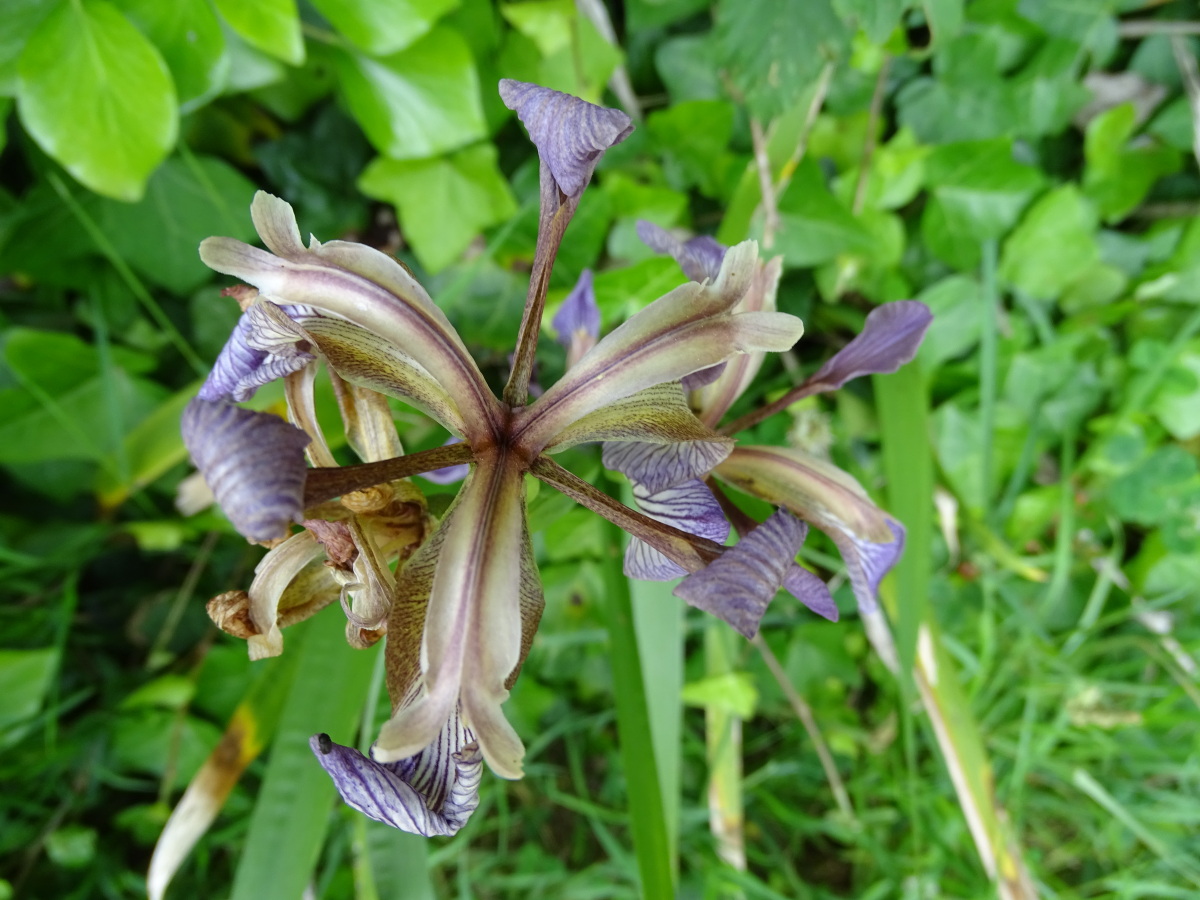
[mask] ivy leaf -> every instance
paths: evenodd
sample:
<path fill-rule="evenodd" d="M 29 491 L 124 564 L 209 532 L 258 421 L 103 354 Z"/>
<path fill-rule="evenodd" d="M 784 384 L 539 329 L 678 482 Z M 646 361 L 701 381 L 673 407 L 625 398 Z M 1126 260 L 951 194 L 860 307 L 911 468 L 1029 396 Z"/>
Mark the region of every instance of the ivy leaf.
<path fill-rule="evenodd" d="M 30 37 L 47 16 L 55 9 L 55 4 L 40 0 L 6 0 L 3 13 L 0 17 L 0 96 L 15 96 L 18 82 L 18 64 L 22 51 Z"/>
<path fill-rule="evenodd" d="M 207 157 L 195 157 L 191 164 L 173 157 L 157 170 L 148 183 L 145 196 L 136 206 L 106 202 L 99 213 L 104 228 L 118 253 L 147 279 L 178 294 L 188 294 L 210 280 L 211 272 L 200 260 L 196 249 L 204 238 L 215 233 L 253 241 L 254 232 L 245 210 L 246 198 L 253 194 L 254 185 L 224 161 Z"/>
<path fill-rule="evenodd" d="M 386 4 L 374 0 L 313 0 L 313 4 L 344 37 L 366 53 L 377 56 L 392 54 L 403 49 L 426 34 L 442 16 L 459 5 L 459 0 L 390 0 Z"/>
<path fill-rule="evenodd" d="M 493 144 L 479 144 L 446 157 L 407 161 L 380 157 L 370 164 L 359 180 L 359 187 L 367 195 L 390 202 L 397 207 L 403 232 L 423 266 L 431 272 L 440 270 L 458 258 L 474 237 L 484 229 L 512 217 L 517 208 L 507 182 L 497 167 L 497 151 Z"/>
<path fill-rule="evenodd" d="M 1174 149 L 1153 144 L 1132 147 L 1127 145 L 1136 128 L 1136 113 L 1133 104 L 1122 104 L 1097 116 L 1087 126 L 1084 149 L 1086 163 L 1083 181 L 1085 192 L 1094 201 L 1106 223 L 1119 222 L 1138 206 L 1158 179 L 1179 169 L 1181 162 L 1180 154 Z"/>
<path fill-rule="evenodd" d="M 401 53 L 375 59 L 358 53 L 339 53 L 335 59 L 347 105 L 373 145 L 381 154 L 396 159 L 415 159 L 432 157 L 486 137 L 477 72 L 467 44 L 456 31 L 440 26 Z"/>
<path fill-rule="evenodd" d="M 798 101 L 807 86 L 816 78 L 826 61 L 839 58 L 847 48 L 850 34 L 827 0 L 720 0 L 717 7 L 715 32 L 718 45 L 717 64 L 727 67 L 734 86 L 742 95 L 752 114 L 764 120 L 774 117 Z"/>
<path fill-rule="evenodd" d="M 1095 210 L 1074 184 L 1067 184 L 1049 193 L 1034 204 L 1004 244 L 999 275 L 1010 284 L 1038 299 L 1055 299 L 1100 259 L 1095 236 L 1097 224 Z"/>
<path fill-rule="evenodd" d="M 1012 156 L 1012 140 L 1002 138 L 986 141 L 959 142 L 936 147 L 925 160 L 926 181 L 930 189 L 930 197 L 922 219 L 922 234 L 931 252 L 946 263 L 962 270 L 974 269 L 979 263 L 981 241 L 1003 236 L 1013 227 L 1027 203 L 1043 187 L 1044 179 L 1038 170 L 1018 163 Z"/>
<path fill-rule="evenodd" d="M 214 0 L 220 14 L 239 36 L 252 46 L 271 56 L 293 65 L 303 64 L 305 57 L 305 49 L 295 0 Z"/>
<path fill-rule="evenodd" d="M 190 112 L 212 99 L 221 91 L 227 78 L 230 64 L 220 23 L 209 5 L 201 0 L 174 0 L 164 3 L 154 0 L 118 0 L 118 5 L 155 45 L 163 56 L 173 76 L 182 113 Z"/>
<path fill-rule="evenodd" d="M 117 9 L 105 1 L 66 3 L 49 16 L 29 39 L 19 63 L 18 112 L 26 130 L 46 153 L 59 162 L 79 181 L 96 192 L 121 200 L 136 201 L 142 196 L 146 180 L 174 144 L 177 135 L 178 113 L 174 87 L 167 66 L 158 51 Z"/>
<path fill-rule="evenodd" d="M 859 219 L 833 196 L 825 184 L 819 164 L 807 157 L 797 169 L 789 186 L 779 203 L 780 228 L 774 249 L 783 255 L 786 265 L 793 267 L 813 266 L 834 260 L 841 253 L 869 254 L 877 247 L 875 239 Z"/>

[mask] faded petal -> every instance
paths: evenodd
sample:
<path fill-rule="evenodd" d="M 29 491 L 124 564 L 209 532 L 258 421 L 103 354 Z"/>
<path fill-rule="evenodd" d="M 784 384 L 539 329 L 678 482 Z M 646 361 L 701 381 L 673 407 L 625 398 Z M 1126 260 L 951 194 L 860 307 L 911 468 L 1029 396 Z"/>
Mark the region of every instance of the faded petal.
<path fill-rule="evenodd" d="M 302 517 L 306 469 L 303 452 L 310 440 L 307 434 L 276 416 L 243 409 L 225 401 L 210 401 L 197 398 L 190 402 L 182 417 L 182 432 L 185 445 L 225 513 L 238 531 L 249 540 L 263 542 L 286 536 L 289 525 Z"/>
<path fill-rule="evenodd" d="M 310 746 L 321 765 L 332 778 L 341 797 L 350 807 L 375 820 L 407 832 L 428 837 L 453 835 L 465 824 L 479 803 L 478 790 L 482 775 L 482 756 L 472 735 L 455 712 L 435 741 L 415 755 L 390 763 L 377 762 L 353 748 L 334 743 L 325 733 L 310 738 Z"/>
<path fill-rule="evenodd" d="M 600 333 L 601 318 L 593 286 L 593 272 L 585 268 L 576 284 L 551 321 L 559 343 L 568 351 L 568 367 L 573 364 L 595 345 Z"/>
<path fill-rule="evenodd" d="M 696 478 L 676 486 L 653 493 L 641 484 L 633 484 L 633 496 L 639 508 L 651 518 L 722 545 L 729 535 L 730 526 L 713 494 L 703 482 Z M 624 563 L 624 571 L 627 576 L 644 580 L 663 581 L 670 580 L 687 574 L 687 570 L 641 540 L 632 538 L 627 548 Z"/>
<path fill-rule="evenodd" d="M 319 583 L 309 579 L 300 580 L 300 576 L 321 554 L 322 548 L 311 531 L 307 529 L 291 536 L 264 556 L 256 566 L 255 575 L 248 592 L 248 619 L 254 633 L 247 636 L 249 656 L 254 660 L 280 655 L 284 647 L 279 619 L 286 595 L 291 594 L 290 600 L 293 605 L 304 605 L 319 596 L 331 600 L 336 598 L 339 592 L 328 568 L 322 565 L 313 569 L 312 575 L 323 576 Z M 310 599 L 303 587 L 312 587 Z M 328 587 L 333 587 L 331 596 Z"/>
<path fill-rule="evenodd" d="M 807 381 L 809 385 L 820 385 L 820 390 L 834 390 L 851 380 L 864 375 L 891 373 L 913 359 L 932 320 L 932 314 L 927 306 L 919 301 L 895 301 L 875 308 L 867 317 L 862 331 Z"/>
<path fill-rule="evenodd" d="M 538 401 L 518 411 L 517 432 L 528 449 L 541 450 L 561 430 L 591 412 L 657 384 L 675 380 L 739 354 L 762 350 L 779 351 L 789 349 L 803 333 L 803 324 L 794 316 L 769 312 L 732 313 L 731 308 L 742 298 L 753 279 L 757 263 L 757 248 L 751 241 L 738 245 L 727 254 L 718 279 L 712 284 L 687 283 L 649 305 L 608 335 Z"/>
<path fill-rule="evenodd" d="M 870 613 L 876 610 L 878 585 L 899 560 L 903 552 L 905 537 L 905 529 L 898 521 L 890 517 L 884 517 L 892 535 L 892 541 L 874 542 L 855 536 L 850 531 L 821 526 L 838 548 L 847 569 L 847 575 L 861 611 Z"/>
<path fill-rule="evenodd" d="M 481 460 L 474 468 L 435 536 L 441 551 L 433 560 L 421 549 L 405 568 L 395 604 L 403 617 L 410 610 L 424 618 L 419 679 L 389 671 L 389 685 L 412 680 L 414 697 L 404 700 L 381 730 L 374 753 L 380 761 L 393 761 L 416 754 L 434 740 L 459 702 L 465 722 L 474 731 L 488 765 L 501 777 L 521 778 L 522 743 L 499 709 L 508 694 L 507 681 L 520 662 L 523 639 L 523 561 L 527 549 L 523 478 L 518 462 L 507 455 Z M 398 656 L 392 667 L 412 665 L 412 656 Z M 397 622 L 400 628 L 411 632 L 412 622 Z M 427 609 L 420 613 L 422 594 L 428 597 Z"/>
<path fill-rule="evenodd" d="M 783 587 L 810 610 L 828 620 L 835 622 L 839 620 L 839 611 L 826 583 L 813 573 L 793 562 L 785 574 Z"/>
<path fill-rule="evenodd" d="M 738 446 L 714 471 L 723 480 L 751 494 L 788 509 L 827 532 L 832 533 L 831 529 L 843 530 L 862 540 L 886 544 L 893 536 L 884 514 L 873 502 L 854 478 L 831 463 L 794 448 L 767 446 Z"/>
<path fill-rule="evenodd" d="M 768 605 L 783 585 L 785 577 L 807 533 L 807 526 L 785 510 L 777 510 L 774 514 L 707 566 L 684 579 L 672 592 L 691 605 L 709 612 L 726 621 L 746 637 L 753 637 Z"/>
<path fill-rule="evenodd" d="M 224 399 L 240 402 L 250 399 L 259 387 L 303 368 L 315 358 L 296 342 L 300 339 L 294 334 L 281 337 L 274 321 L 264 314 L 261 300 L 249 307 L 239 319 L 230 337 L 221 351 L 199 394 L 202 399 L 213 401 Z M 311 308 L 298 305 L 286 305 L 278 308 L 288 317 L 303 317 L 317 314 Z"/>
<path fill-rule="evenodd" d="M 688 278 L 697 282 L 716 278 L 728 248 L 710 236 L 704 235 L 682 241 L 664 229 L 646 220 L 639 220 L 636 227 L 638 236 L 652 250 L 672 256 L 679 264 Z"/>
<path fill-rule="evenodd" d="M 499 84 L 499 91 L 505 105 L 514 111 L 525 125 L 542 161 L 547 167 L 562 194 L 576 198 L 581 195 L 602 155 L 610 147 L 624 140 L 634 130 L 631 119 L 619 110 L 597 106 L 570 95 L 532 84 L 503 78 Z"/>

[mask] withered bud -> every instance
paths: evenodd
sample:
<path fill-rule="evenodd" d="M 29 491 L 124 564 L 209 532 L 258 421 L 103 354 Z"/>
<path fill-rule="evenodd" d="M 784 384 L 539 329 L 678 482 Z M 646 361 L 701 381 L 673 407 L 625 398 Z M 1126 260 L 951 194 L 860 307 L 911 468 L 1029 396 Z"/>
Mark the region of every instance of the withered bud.
<path fill-rule="evenodd" d="M 250 598 L 247 592 L 243 590 L 226 591 L 218 595 L 208 602 L 206 609 L 210 618 L 219 629 L 238 638 L 247 639 L 260 633 L 251 621 L 249 615 Z"/>
<path fill-rule="evenodd" d="M 244 284 L 239 284 L 224 288 L 221 292 L 222 296 L 226 296 L 234 298 L 243 312 L 245 312 L 258 296 L 259 292 L 257 288 Z"/>
<path fill-rule="evenodd" d="M 303 525 L 312 533 L 317 542 L 324 547 L 329 563 L 337 569 L 350 570 L 358 554 L 349 528 L 344 522 L 330 522 L 320 519 L 304 520 Z"/>
<path fill-rule="evenodd" d="M 360 627 L 353 622 L 348 621 L 346 627 L 346 638 L 349 645 L 355 649 L 366 649 L 376 644 L 387 632 L 386 623 L 379 629 L 369 629 Z"/>
<path fill-rule="evenodd" d="M 341 504 L 352 512 L 358 514 L 379 512 L 388 506 L 392 502 L 394 495 L 394 491 L 391 485 L 386 483 L 373 486 L 360 491 L 355 491 L 341 496 Z"/>

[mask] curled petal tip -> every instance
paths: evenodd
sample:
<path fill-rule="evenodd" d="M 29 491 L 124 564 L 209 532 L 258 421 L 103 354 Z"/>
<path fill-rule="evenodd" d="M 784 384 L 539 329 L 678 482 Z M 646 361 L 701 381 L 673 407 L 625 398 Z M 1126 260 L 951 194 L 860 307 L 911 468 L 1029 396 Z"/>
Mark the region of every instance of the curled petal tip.
<path fill-rule="evenodd" d="M 862 332 L 832 358 L 808 381 L 812 384 L 819 384 L 825 390 L 833 390 L 854 379 L 869 374 L 884 374 L 894 372 L 913 359 L 934 316 L 923 302 L 910 300 L 891 302 L 875 308 L 867 317 Z"/>
<path fill-rule="evenodd" d="M 514 111 L 525 125 L 543 160 L 563 195 L 576 198 L 581 195 L 604 151 L 625 139 L 633 130 L 632 120 L 623 112 L 589 103 L 577 97 L 533 84 L 503 78 L 499 84 L 499 91 L 505 105 Z"/>
<path fill-rule="evenodd" d="M 224 401 L 212 401 L 196 398 L 185 408 L 181 428 L 185 445 L 225 513 L 240 533 L 252 541 L 264 542 L 285 536 L 291 523 L 300 519 L 303 511 L 303 494 L 306 472 L 304 449 L 311 440 L 307 434 L 274 415 L 246 410 Z"/>
<path fill-rule="evenodd" d="M 728 248 L 710 236 L 703 235 L 682 241 L 664 229 L 646 220 L 639 220 L 636 227 L 638 237 L 652 250 L 672 256 L 690 280 L 697 281 L 711 280 L 716 278 Z"/>

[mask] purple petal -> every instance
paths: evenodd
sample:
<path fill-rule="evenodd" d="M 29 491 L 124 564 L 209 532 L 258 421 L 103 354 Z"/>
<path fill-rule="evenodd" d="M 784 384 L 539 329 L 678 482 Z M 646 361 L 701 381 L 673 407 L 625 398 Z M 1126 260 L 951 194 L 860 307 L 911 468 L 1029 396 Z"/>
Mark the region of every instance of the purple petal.
<path fill-rule="evenodd" d="M 453 835 L 464 826 L 479 803 L 478 790 L 482 774 L 482 756 L 471 732 L 462 725 L 459 715 L 455 714 L 439 738 L 418 754 L 393 763 L 379 763 L 354 749 L 335 743 L 324 733 L 310 738 L 310 746 L 321 765 L 332 778 L 341 798 L 352 808 L 375 820 L 407 832 L 428 837 Z"/>
<path fill-rule="evenodd" d="M 599 336 L 601 324 L 601 316 L 597 303 L 593 285 L 593 274 L 591 269 L 584 269 L 574 287 L 553 318 L 551 323 L 557 335 L 558 342 L 568 349 L 577 332 L 582 332 L 594 342 Z"/>
<path fill-rule="evenodd" d="M 903 551 L 905 539 L 905 529 L 897 520 L 885 516 L 885 520 L 895 539 L 887 543 L 875 543 L 855 536 L 851 533 L 830 528 L 824 529 L 838 548 L 846 565 L 848 578 L 862 612 L 867 613 L 873 612 L 877 605 L 876 597 L 880 582 L 899 560 Z"/>
<path fill-rule="evenodd" d="M 807 526 L 785 510 L 777 510 L 773 515 L 706 567 L 688 576 L 672 591 L 691 605 L 709 612 L 724 620 L 746 637 L 753 637 L 768 605 L 784 583 L 785 576 L 806 536 Z"/>
<path fill-rule="evenodd" d="M 568 197 L 577 198 L 581 195 L 602 155 L 610 147 L 624 140 L 634 130 L 630 118 L 619 110 L 597 106 L 570 95 L 532 84 L 503 78 L 499 84 L 499 92 L 506 106 L 515 111 L 528 130 L 531 138 L 560 191 Z"/>
<path fill-rule="evenodd" d="M 694 479 L 662 491 L 651 493 L 644 485 L 634 483 L 633 494 L 638 507 L 649 517 L 692 534 L 723 544 L 728 537 L 730 526 L 713 494 L 702 481 Z M 627 576 L 644 580 L 667 581 L 687 574 L 687 570 L 638 538 L 633 538 L 625 552 L 624 571 Z"/>
<path fill-rule="evenodd" d="M 919 301 L 896 301 L 876 308 L 868 315 L 862 332 L 822 367 L 807 383 L 811 385 L 820 385 L 820 390 L 835 390 L 850 380 L 867 374 L 881 374 L 894 372 L 914 357 L 932 320 L 932 314 L 926 305 Z"/>
<path fill-rule="evenodd" d="M 449 466 L 423 473 L 422 477 L 436 484 L 445 485 L 461 482 L 469 472 L 469 464 L 464 463 Z M 462 439 L 456 436 L 452 436 L 442 446 L 448 446 L 462 442 Z"/>
<path fill-rule="evenodd" d="M 729 362 L 723 362 L 689 374 L 682 379 L 682 385 L 685 391 L 693 391 L 711 384 L 721 377 Z"/>
<path fill-rule="evenodd" d="M 603 446 L 602 461 L 606 468 L 623 473 L 636 484 L 644 487 L 649 493 L 654 494 L 706 474 L 730 455 L 730 447 L 719 443 L 704 441 L 682 441 L 666 444 L 635 441 L 606 441 Z"/>
<path fill-rule="evenodd" d="M 813 612 L 832 622 L 838 621 L 839 611 L 825 582 L 812 572 L 794 563 L 786 571 L 783 583 L 784 588 Z"/>
<path fill-rule="evenodd" d="M 687 277 L 694 282 L 715 279 L 720 269 L 727 247 L 708 235 L 701 235 L 682 242 L 663 228 L 645 220 L 639 220 L 637 224 L 637 235 L 646 245 L 657 252 L 670 255 L 677 261 Z"/>
<path fill-rule="evenodd" d="M 210 374 L 199 392 L 200 399 L 212 401 L 225 399 L 240 402 L 250 399 L 259 387 L 299 370 L 314 359 L 313 355 L 297 345 L 298 335 L 284 335 L 272 319 L 264 313 L 264 301 L 260 300 L 243 313 L 217 359 Z M 275 306 L 291 319 L 317 315 L 312 308 L 298 305 Z"/>
<path fill-rule="evenodd" d="M 306 433 L 274 415 L 243 409 L 225 401 L 212 401 L 196 398 L 190 402 L 183 414 L 181 428 L 185 446 L 223 510 L 238 531 L 251 541 L 264 542 L 285 536 L 291 523 L 302 518 L 306 472 L 304 449 L 312 440 Z"/>

